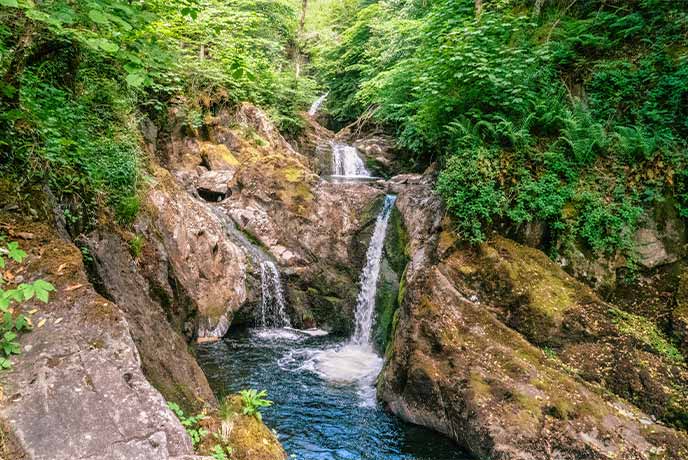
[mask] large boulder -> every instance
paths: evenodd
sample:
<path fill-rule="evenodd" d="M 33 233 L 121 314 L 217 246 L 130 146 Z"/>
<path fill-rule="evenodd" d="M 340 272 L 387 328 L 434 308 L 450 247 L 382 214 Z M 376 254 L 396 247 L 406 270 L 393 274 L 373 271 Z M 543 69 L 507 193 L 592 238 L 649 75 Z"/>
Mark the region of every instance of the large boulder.
<path fill-rule="evenodd" d="M 158 276 L 160 288 L 170 297 L 182 294 L 192 305 L 192 312 L 179 312 L 178 321 L 184 321 L 189 317 L 194 320 L 196 334 L 199 338 L 223 336 L 226 332 L 234 312 L 239 309 L 246 299 L 246 256 L 242 248 L 229 238 L 225 224 L 208 203 L 186 192 L 168 172 L 161 168 L 155 168 L 155 182 L 146 195 L 145 211 L 137 223 L 137 229 L 155 249 L 158 260 L 163 260 L 170 271 L 175 282 L 173 287 L 166 279 L 164 273 Z"/>
<path fill-rule="evenodd" d="M 546 273 L 524 270 L 517 258 L 524 255 L 498 248 L 485 253 L 504 263 L 498 276 L 517 279 L 512 296 L 521 303 L 503 304 L 498 297 L 491 298 L 472 282 L 492 273 L 497 265 L 479 266 L 473 262 L 474 253 L 457 242 L 444 216 L 440 200 L 432 192 L 432 180 L 419 176 L 405 176 L 391 180 L 390 188 L 400 193 L 397 203 L 408 231 L 410 260 L 403 282 L 402 299 L 383 371 L 378 381 L 378 395 L 389 409 L 408 421 L 430 427 L 449 436 L 480 458 L 505 459 L 673 459 L 688 456 L 688 436 L 655 423 L 652 418 L 626 401 L 582 380 L 575 369 L 534 345 L 553 337 L 560 346 L 567 340 L 559 322 L 566 309 L 573 308 L 594 321 L 586 327 L 596 329 L 596 308 L 588 310 L 586 302 L 571 302 L 572 293 L 556 282 L 561 272 Z M 522 335 L 517 329 L 524 322 L 513 320 L 518 314 L 513 305 L 546 319 L 531 331 L 525 328 Z M 657 351 L 629 339 L 626 350 L 646 353 L 643 358 L 664 363 Z M 532 290 L 541 292 L 541 315 L 528 297 Z M 525 254 L 530 257 L 550 268 L 545 262 L 532 254 Z M 654 379 L 653 373 L 643 373 L 643 379 Z M 600 328 L 611 327 L 614 322 L 608 321 Z M 594 335 L 587 338 L 596 344 Z M 526 267 L 534 260 L 525 260 Z"/>
<path fill-rule="evenodd" d="M 56 288 L 48 304 L 32 302 L 23 306 L 34 325 L 34 331 L 20 335 L 21 354 L 13 360 L 13 368 L 0 374 L 1 389 L 0 414 L 5 439 L 10 439 L 9 448 L 14 458 L 37 460 L 70 460 L 92 458 L 108 460 L 167 460 L 192 454 L 191 441 L 175 416 L 167 407 L 164 398 L 147 380 L 142 370 L 141 357 L 132 338 L 133 328 L 120 308 L 96 293 L 87 280 L 79 249 L 62 239 L 45 223 L 30 222 L 3 214 L 0 218 L 4 228 L 30 239 L 21 241 L 21 246 L 29 253 L 21 276 L 26 283 L 39 278 L 51 282 Z M 7 268 L 19 274 L 19 267 L 12 265 Z"/>
<path fill-rule="evenodd" d="M 158 270 L 165 270 L 159 278 L 171 276 L 166 264 L 161 264 L 151 245 L 139 237 L 124 234 L 116 228 L 99 228 L 84 238 L 83 243 L 88 247 L 92 263 L 92 276 L 99 291 L 106 297 L 119 305 L 127 320 L 135 343 L 141 357 L 141 366 L 146 378 L 168 400 L 179 404 L 188 413 L 198 413 L 207 406 L 214 406 L 216 401 L 205 376 L 193 356 L 189 353 L 187 343 L 179 330 L 175 330 L 166 317 L 171 311 L 174 299 L 161 297 L 155 277 L 150 277 L 145 270 L 154 264 L 158 265 Z M 132 254 L 135 240 L 142 245 L 139 254 Z M 142 263 L 142 259 L 148 259 L 147 265 Z"/>

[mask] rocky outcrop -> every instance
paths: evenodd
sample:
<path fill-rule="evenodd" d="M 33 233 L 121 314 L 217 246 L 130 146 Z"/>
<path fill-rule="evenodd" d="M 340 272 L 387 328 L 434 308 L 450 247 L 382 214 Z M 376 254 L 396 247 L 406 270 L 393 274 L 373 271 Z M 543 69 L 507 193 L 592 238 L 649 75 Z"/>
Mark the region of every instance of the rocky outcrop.
<path fill-rule="evenodd" d="M 224 224 L 209 205 L 189 194 L 163 168 L 156 168 L 156 182 L 148 191 L 146 206 L 147 212 L 143 214 L 136 224 L 136 230 L 145 237 L 155 255 L 150 260 L 159 261 L 162 267 L 152 267 L 149 272 L 156 278 L 159 291 L 170 299 L 182 295 L 190 305 L 188 312 L 177 312 L 177 321 L 183 322 L 189 318 L 194 320 L 196 337 L 220 337 L 225 334 L 234 312 L 239 309 L 246 299 L 246 256 L 243 250 L 228 237 Z M 175 280 L 171 286 L 169 279 Z"/>
<path fill-rule="evenodd" d="M 200 219 L 208 239 L 216 233 L 212 219 L 206 219 L 204 208 L 226 219 L 244 235 L 239 241 L 228 236 L 215 238 L 222 252 L 223 238 L 239 248 L 247 259 L 242 261 L 233 252 L 231 267 L 226 266 L 221 278 L 230 282 L 215 283 L 224 296 L 216 292 L 210 297 L 230 313 L 244 305 L 236 320 L 247 320 L 260 295 L 250 291 L 258 286 L 250 281 L 260 277 L 259 268 L 251 261 L 250 253 L 263 252 L 278 264 L 288 288 L 292 316 L 297 326 L 314 326 L 316 317 L 320 326 L 347 332 L 351 322 L 343 320 L 351 317 L 358 273 L 363 263 L 360 247 L 368 244 L 356 236 L 375 219 L 367 211 L 382 193 L 379 189 L 362 184 L 334 184 L 323 181 L 312 171 L 313 159 L 296 152 L 255 107 L 245 104 L 232 113 L 223 113 L 206 121 L 207 141 L 201 141 L 183 129 L 175 129 L 163 160 L 177 185 L 160 180 L 164 193 L 158 195 L 155 190 L 149 194 L 156 214 L 166 218 L 155 223 L 168 247 L 180 238 L 174 233 Z M 226 256 L 180 254 L 192 260 L 229 260 Z M 203 317 L 211 316 L 203 311 L 219 312 L 214 306 L 203 308 L 203 302 L 196 302 Z M 207 191 L 214 193 L 210 198 L 215 204 L 200 203 L 199 196 L 208 198 Z M 171 195 L 180 205 L 164 203 Z M 231 176 L 227 190 L 224 190 L 224 179 Z M 187 195 L 178 199 L 175 188 Z M 222 180 L 212 184 L 209 175 Z M 209 157 L 225 159 L 221 161 L 208 161 Z M 326 135 L 321 130 L 313 136 Z"/>
<path fill-rule="evenodd" d="M 500 263 L 484 266 L 475 263 L 475 253 L 463 247 L 453 236 L 448 222 L 444 221 L 440 200 L 432 194 L 432 179 L 419 176 L 403 176 L 392 180 L 389 188 L 400 193 L 397 203 L 408 231 L 410 260 L 403 283 L 403 296 L 385 366 L 378 381 L 378 395 L 392 411 L 408 421 L 430 427 L 448 435 L 480 458 L 501 459 L 673 459 L 688 456 L 688 436 L 653 422 L 652 418 L 627 402 L 583 381 L 572 366 L 550 357 L 532 343 L 553 338 L 560 344 L 566 343 L 566 334 L 558 319 L 543 322 L 544 326 L 518 333 L 519 321 L 519 309 L 528 304 L 536 319 L 541 317 L 533 307 L 532 295 L 541 288 L 541 306 L 547 311 L 571 308 L 583 317 L 578 325 L 581 334 L 597 327 L 599 310 L 589 304 L 599 302 L 582 291 L 580 303 L 566 297 L 576 294 L 551 281 L 563 275 L 547 265 L 549 279 L 527 267 L 519 267 L 521 255 L 502 247 L 514 244 L 504 241 L 492 250 L 485 248 L 485 257 L 493 257 Z M 518 283 L 510 285 L 512 303 L 504 303 L 506 297 L 488 296 L 488 287 L 472 283 L 495 270 Z M 664 363 L 657 351 L 633 341 L 618 340 L 631 354 L 638 352 L 643 359 Z M 643 373 L 642 382 L 656 378 L 651 369 Z M 601 337 L 588 334 L 587 338 L 594 344 Z M 615 322 L 609 320 L 604 323 L 611 329 Z M 544 264 L 536 255 L 525 254 Z"/>
<path fill-rule="evenodd" d="M 120 308 L 96 293 L 88 282 L 82 262 L 82 254 L 75 246 L 59 238 L 47 224 L 24 221 L 15 216 L 1 215 L 2 226 L 31 237 L 21 242 L 28 255 L 22 275 L 25 281 L 41 278 L 53 283 L 56 289 L 48 304 L 30 303 L 24 306 L 34 325 L 33 331 L 22 335 L 20 341 L 22 353 L 14 361 L 13 368 L 0 374 L 2 389 L 0 412 L 3 428 L 13 441 L 14 457 L 34 460 L 127 459 L 131 460 L 180 459 L 192 454 L 191 442 L 184 429 L 166 404 L 162 396 L 147 380 L 142 370 L 140 354 L 132 337 L 133 328 Z M 12 265 L 11 270 L 20 270 Z"/>
<path fill-rule="evenodd" d="M 639 221 L 630 251 L 634 258 L 633 263 L 637 265 L 640 277 L 651 277 L 655 275 L 655 270 L 683 259 L 688 255 L 688 232 L 685 221 L 678 213 L 674 199 L 665 196 L 664 200 L 645 210 Z M 571 274 L 605 295 L 619 288 L 629 288 L 622 276 L 628 264 L 628 259 L 620 254 L 606 255 L 593 254 L 581 243 L 562 249 L 563 256 L 559 259 L 560 264 Z M 526 241 L 522 242 L 535 247 L 539 245 Z"/>
<path fill-rule="evenodd" d="M 214 406 L 216 401 L 205 376 L 193 357 L 188 351 L 188 345 L 179 331 L 175 330 L 167 319 L 165 309 L 172 307 L 169 303 L 165 304 L 156 289 L 159 285 L 150 283 L 146 276 L 143 263 L 131 254 L 131 242 L 125 240 L 126 236 L 116 229 L 108 230 L 102 228 L 91 233 L 83 242 L 89 248 L 96 284 L 103 295 L 117 304 L 126 317 L 133 338 L 140 355 L 142 369 L 147 379 L 167 400 L 176 402 L 188 413 L 198 413 L 207 406 Z M 139 259 L 155 256 L 149 243 L 144 242 Z M 165 272 L 159 278 L 170 276 L 165 266 Z"/>

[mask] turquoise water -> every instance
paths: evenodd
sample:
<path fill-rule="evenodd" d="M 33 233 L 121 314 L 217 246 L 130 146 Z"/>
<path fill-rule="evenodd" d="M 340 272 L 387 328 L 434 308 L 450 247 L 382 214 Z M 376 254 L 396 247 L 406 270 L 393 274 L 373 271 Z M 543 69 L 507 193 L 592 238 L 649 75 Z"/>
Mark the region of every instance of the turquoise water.
<path fill-rule="evenodd" d="M 334 350 L 345 344 L 339 339 L 327 337 L 311 337 L 286 330 L 279 334 L 274 331 L 247 330 L 233 333 L 222 341 L 201 346 L 198 353 L 199 361 L 217 395 L 232 393 L 245 388 L 266 389 L 275 405 L 263 411 L 263 418 L 267 425 L 277 431 L 280 440 L 292 458 L 304 460 L 467 460 L 471 458 L 449 440 L 426 429 L 405 423 L 384 411 L 375 401 L 373 388 L 369 384 L 326 381 L 318 372 L 315 363 L 324 350 Z"/>

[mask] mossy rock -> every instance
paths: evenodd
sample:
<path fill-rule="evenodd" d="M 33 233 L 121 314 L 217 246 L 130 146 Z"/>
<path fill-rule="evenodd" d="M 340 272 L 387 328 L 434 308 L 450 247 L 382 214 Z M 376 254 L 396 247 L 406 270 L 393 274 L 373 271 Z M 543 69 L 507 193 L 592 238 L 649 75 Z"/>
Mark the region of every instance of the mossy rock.
<path fill-rule="evenodd" d="M 276 436 L 258 417 L 251 415 L 244 415 L 241 395 L 232 395 L 227 397 L 223 403 L 223 411 L 214 411 L 205 419 L 200 424 L 209 432 L 196 449 L 201 455 L 211 455 L 218 445 L 231 453 L 231 460 L 285 460 L 287 456 Z"/>

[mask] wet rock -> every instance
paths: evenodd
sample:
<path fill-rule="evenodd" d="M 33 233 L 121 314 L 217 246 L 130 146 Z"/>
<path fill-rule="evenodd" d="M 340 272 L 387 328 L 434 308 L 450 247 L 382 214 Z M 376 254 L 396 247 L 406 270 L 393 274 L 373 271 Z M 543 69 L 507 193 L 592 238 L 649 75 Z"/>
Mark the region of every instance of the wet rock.
<path fill-rule="evenodd" d="M 226 198 L 229 192 L 229 183 L 233 177 L 235 172 L 233 171 L 217 171 L 213 170 L 202 173 L 199 177 L 196 183 L 197 190 L 200 196 L 207 201 L 214 202 L 221 201 Z"/>
<path fill-rule="evenodd" d="M 508 252 L 501 246 L 484 251 L 486 260 L 503 261 L 507 275 L 511 269 L 521 273 L 520 283 L 509 287 L 523 290 L 523 294 L 513 293 L 514 305 L 497 302 L 486 289 L 478 289 L 469 281 L 494 271 L 494 264 L 483 267 L 470 262 L 474 256 L 448 229 L 440 201 L 432 192 L 432 182 L 421 176 L 405 176 L 392 179 L 389 187 L 400 192 L 397 202 L 410 236 L 409 247 L 411 259 L 403 281 L 402 302 L 394 327 L 393 340 L 388 348 L 386 364 L 378 381 L 378 395 L 394 413 L 411 422 L 427 426 L 446 434 L 480 458 L 567 459 L 596 458 L 642 459 L 652 452 L 655 458 L 681 458 L 688 454 L 688 436 L 654 423 L 651 418 L 629 403 L 581 380 L 575 371 L 555 359 L 550 358 L 525 338 L 547 340 L 550 335 L 562 339 L 566 334 L 555 320 L 536 328 L 539 334 L 519 334 L 512 319 L 516 308 L 530 303 L 529 289 L 542 283 L 543 304 L 557 310 L 565 299 L 560 283 L 552 286 L 536 272 L 518 269 L 520 254 Z M 584 317 L 578 330 L 594 343 L 597 330 L 613 329 L 609 321 L 599 324 Z M 657 354 L 642 355 L 645 360 L 663 361 Z M 645 380 L 655 378 L 650 371 L 643 376 Z M 602 338 L 596 353 L 606 344 Z M 626 350 L 636 350 L 632 341 Z M 586 312 L 586 302 L 581 302 L 582 311 Z"/>
<path fill-rule="evenodd" d="M 163 460 L 192 454 L 191 442 L 183 427 L 167 407 L 164 398 L 147 381 L 141 368 L 141 359 L 132 337 L 132 327 L 118 306 L 96 294 L 86 278 L 80 252 L 75 246 L 62 240 L 45 224 L 13 221 L 13 225 L 34 233 L 36 238 L 22 246 L 29 254 L 26 265 L 32 278 L 43 278 L 57 287 L 48 304 L 30 303 L 25 308 L 38 310 L 31 316 L 35 326 L 34 331 L 20 335 L 20 341 L 23 353 L 15 358 L 13 368 L 0 374 L 4 398 L 0 404 L 0 418 L 20 451 L 18 458 L 37 460 L 68 460 L 92 458 L 104 459 Z"/>

